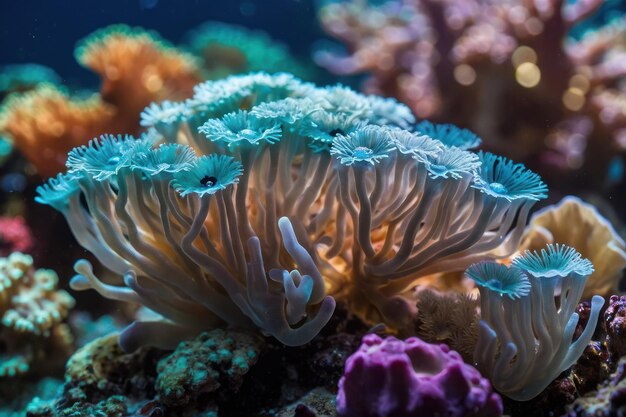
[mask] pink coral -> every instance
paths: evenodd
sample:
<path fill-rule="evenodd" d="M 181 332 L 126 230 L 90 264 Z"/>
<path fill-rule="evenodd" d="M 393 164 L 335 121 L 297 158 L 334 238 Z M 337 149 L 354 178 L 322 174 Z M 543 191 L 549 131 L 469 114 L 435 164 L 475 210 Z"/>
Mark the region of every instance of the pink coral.
<path fill-rule="evenodd" d="M 577 40 L 568 36 L 571 28 L 595 12 L 602 3 L 598 0 L 567 2 L 561 0 L 531 1 L 512 0 L 495 2 L 486 0 L 394 0 L 372 5 L 358 0 L 329 3 L 320 10 L 320 18 L 325 31 L 346 45 L 347 53 L 343 55 L 320 50 L 315 57 L 318 63 L 338 74 L 367 73 L 365 91 L 395 97 L 409 105 L 418 117 L 450 122 L 469 127 L 487 140 L 486 147 L 511 158 L 545 164 L 569 173 L 593 162 L 597 177 L 586 175 L 585 181 L 600 181 L 615 147 L 626 147 L 626 92 L 624 88 L 626 48 L 622 39 L 626 30 L 626 19 L 621 19 Z M 593 142 L 594 158 L 585 158 L 591 147 Z"/>
<path fill-rule="evenodd" d="M 459 416 L 471 417 L 486 416 L 493 417 L 502 415 L 502 405 L 500 397 L 493 392 L 489 383 L 476 369 L 464 363 L 460 355 L 443 344 L 439 345 L 429 344 L 415 337 L 409 338 L 404 341 L 391 337 L 383 339 L 376 335 L 371 334 L 364 336 L 362 346 L 347 360 L 345 372 L 339 383 L 339 391 L 337 399 L 337 408 L 340 416 L 349 417 L 406 417 L 443 415 L 452 417 Z"/>
<path fill-rule="evenodd" d="M 0 256 L 5 257 L 14 252 L 29 252 L 34 247 L 34 240 L 30 229 L 23 218 L 18 216 L 19 217 L 0 217 Z"/>

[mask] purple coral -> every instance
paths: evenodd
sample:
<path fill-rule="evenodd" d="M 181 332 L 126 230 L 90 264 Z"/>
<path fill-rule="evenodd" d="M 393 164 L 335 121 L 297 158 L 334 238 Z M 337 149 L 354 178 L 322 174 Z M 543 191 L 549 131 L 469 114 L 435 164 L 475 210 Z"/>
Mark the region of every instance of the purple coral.
<path fill-rule="evenodd" d="M 606 341 L 609 352 L 616 357 L 620 357 L 626 355 L 626 296 L 622 296 L 612 295 L 609 301 L 609 305 L 604 314 L 604 326 L 606 333 Z"/>
<path fill-rule="evenodd" d="M 376 335 L 370 334 L 364 337 L 360 349 L 347 360 L 345 372 L 339 383 L 339 390 L 337 400 L 337 410 L 341 417 L 385 417 L 389 416 L 398 417 L 429 416 L 435 415 L 476 417 L 481 416 L 500 416 L 502 412 L 502 402 L 498 394 L 492 392 L 490 383 L 474 368 L 464 363 L 460 355 L 443 344 L 437 345 L 426 343 L 415 337 L 409 338 L 404 341 L 391 337 L 383 339 Z"/>

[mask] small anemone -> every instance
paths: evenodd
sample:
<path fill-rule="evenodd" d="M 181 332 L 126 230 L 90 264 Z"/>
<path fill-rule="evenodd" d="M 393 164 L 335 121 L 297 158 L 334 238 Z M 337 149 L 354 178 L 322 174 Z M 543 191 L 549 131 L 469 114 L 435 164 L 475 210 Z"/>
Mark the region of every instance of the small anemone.
<path fill-rule="evenodd" d="M 37 187 L 35 201 L 41 204 L 48 205 L 61 212 L 63 212 L 67 206 L 70 197 L 80 191 L 78 180 L 80 176 L 74 173 L 66 173 L 64 174 L 59 174 L 55 177 L 49 178 L 47 182 Z"/>
<path fill-rule="evenodd" d="M 185 102 L 174 102 L 166 100 L 160 103 L 152 103 L 142 111 L 141 115 L 140 125 L 146 127 L 151 127 L 155 126 L 175 124 L 185 119 L 189 114 L 189 110 Z"/>
<path fill-rule="evenodd" d="M 213 141 L 222 141 L 226 143 L 230 146 L 241 143 L 258 144 L 264 141 L 266 142 L 273 143 L 280 141 L 282 133 L 280 125 L 274 123 L 270 120 L 251 117 L 247 111 L 240 111 L 224 115 L 221 119 L 211 119 L 198 129 L 199 132 L 204 134 L 207 138 Z"/>
<path fill-rule="evenodd" d="M 339 112 L 344 113 L 352 117 L 358 117 L 365 118 L 370 112 L 370 101 L 364 95 L 360 94 L 349 88 L 341 85 L 322 88 L 318 88 L 311 96 L 313 100 L 326 110 L 332 112 Z"/>
<path fill-rule="evenodd" d="M 309 146 L 315 152 L 320 152 L 329 151 L 333 140 L 339 135 L 347 135 L 366 126 L 366 123 L 349 117 L 343 113 L 333 113 L 321 110 L 311 114 L 309 119 L 310 123 L 299 123 L 296 133 L 302 136 L 310 138 L 312 140 Z"/>
<path fill-rule="evenodd" d="M 445 151 L 441 143 L 425 135 L 422 135 L 398 128 L 390 129 L 390 136 L 392 141 L 400 152 L 404 154 L 410 154 L 418 160 L 425 163 L 430 155 L 431 158 L 435 158 L 441 153 Z"/>
<path fill-rule="evenodd" d="M 473 153 L 454 147 L 446 147 L 443 151 L 434 156 L 427 155 L 425 163 L 429 173 L 432 178 L 449 178 L 460 179 L 465 175 L 474 175 L 480 164 L 478 156 Z M 417 161 L 421 162 L 420 158 L 413 156 Z"/>
<path fill-rule="evenodd" d="M 415 118 L 409 107 L 397 101 L 396 99 L 371 95 L 366 97 L 366 99 L 369 103 L 369 108 L 371 112 L 371 118 L 373 123 L 381 125 L 391 124 L 405 129 L 415 122 Z"/>
<path fill-rule="evenodd" d="M 523 271 L 516 267 L 507 267 L 506 265 L 493 262 L 486 261 L 473 264 L 465 271 L 465 275 L 474 281 L 477 285 L 513 299 L 521 298 L 529 294 L 531 286 L 529 279 Z"/>
<path fill-rule="evenodd" d="M 190 147 L 186 145 L 174 144 L 161 144 L 158 148 L 138 151 L 132 153 L 130 164 L 131 169 L 140 171 L 150 176 L 154 176 L 163 173 L 173 173 L 190 168 L 192 163 L 196 156 L 194 150 Z"/>
<path fill-rule="evenodd" d="M 504 198 L 510 201 L 518 199 L 526 199 L 536 201 L 547 197 L 547 187 L 539 175 L 525 168 L 523 164 L 516 163 L 503 157 L 486 152 L 480 151 L 478 155 L 482 164 L 475 177 L 475 182 L 474 187 L 486 194 L 499 198 Z"/>
<path fill-rule="evenodd" d="M 309 116 L 322 109 L 319 105 L 313 101 L 307 98 L 298 99 L 294 98 L 287 98 L 281 100 L 270 102 L 262 103 L 252 108 L 250 114 L 255 117 L 261 119 L 268 119 L 277 120 L 286 125 L 295 125 L 307 121 Z"/>
<path fill-rule="evenodd" d="M 535 277 L 565 277 L 571 274 L 585 277 L 591 275 L 594 270 L 593 264 L 573 248 L 562 244 L 548 244 L 545 249 L 541 249 L 541 252 L 533 251 L 525 251 L 522 255 L 515 258 L 512 262 L 513 265 L 524 270 L 531 275 Z"/>
<path fill-rule="evenodd" d="M 243 77 L 247 88 L 254 96 L 255 102 L 264 102 L 275 101 L 291 97 L 304 97 L 316 88 L 313 84 L 302 82 L 291 74 L 283 73 L 270 74 L 263 72 L 249 74 Z"/>
<path fill-rule="evenodd" d="M 245 100 L 246 96 L 250 94 L 249 90 L 242 88 L 237 88 L 237 83 L 226 83 L 224 79 L 217 81 L 209 81 L 199 84 L 194 87 L 194 94 L 192 98 L 186 101 L 186 105 L 191 113 L 203 115 L 208 114 L 212 117 L 218 117 L 224 114 L 239 110 L 243 101 Z"/>
<path fill-rule="evenodd" d="M 130 162 L 130 151 L 134 146 L 144 145 L 143 141 L 139 141 L 129 135 L 124 136 L 120 135 L 103 135 L 98 139 L 91 139 L 88 144 L 73 149 L 69 152 L 66 164 L 69 172 L 84 172 L 99 181 L 103 181 L 116 174 L 121 168 L 129 166 Z"/>
<path fill-rule="evenodd" d="M 395 149 L 393 143 L 391 142 L 388 128 L 370 125 L 346 135 L 338 135 L 333 141 L 330 153 L 338 158 L 342 164 L 350 166 L 356 163 L 368 163 L 373 165 L 383 159 L 389 157 L 389 153 Z"/>
<path fill-rule="evenodd" d="M 423 120 L 415 126 L 415 131 L 440 141 L 447 146 L 453 146 L 465 150 L 473 149 L 479 146 L 482 141 L 477 135 L 468 129 L 460 128 L 451 124 L 435 124 L 429 121 Z"/>
<path fill-rule="evenodd" d="M 212 195 L 228 186 L 239 182 L 239 177 L 243 172 L 243 168 L 240 162 L 229 156 L 223 155 L 210 154 L 195 159 L 188 170 L 175 172 L 174 176 L 173 187 L 183 196 L 191 194 L 197 194 L 201 197 L 205 195 Z"/>

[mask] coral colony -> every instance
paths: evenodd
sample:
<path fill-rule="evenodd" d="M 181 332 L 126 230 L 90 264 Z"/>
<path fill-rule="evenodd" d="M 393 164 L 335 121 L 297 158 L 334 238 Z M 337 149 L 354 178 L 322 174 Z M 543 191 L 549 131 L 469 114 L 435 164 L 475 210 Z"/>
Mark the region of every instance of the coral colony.
<path fill-rule="evenodd" d="M 394 101 L 360 95 L 344 87 L 317 88 L 283 73 L 275 76 L 260 73 L 200 84 L 189 102 L 152 105 L 142 114 L 142 124 L 154 128 L 140 138 L 104 136 L 68 153 L 68 173 L 57 176 L 40 188 L 38 200 L 62 212 L 79 242 L 109 268 L 124 278 L 124 286 L 111 286 L 95 278 L 87 261 L 78 261 L 72 285 L 75 289 L 93 288 L 110 298 L 143 303 L 170 321 L 134 324 L 119 336 L 124 347 L 136 347 L 140 340 L 164 346 L 177 342 L 170 334 L 164 341 L 162 328 L 190 335 L 219 321 L 241 326 L 252 324 L 290 346 L 309 342 L 330 318 L 336 299 L 345 299 L 365 317 L 384 321 L 396 328 L 410 319 L 411 305 L 402 297 L 423 276 L 436 271 L 460 270 L 478 259 L 509 255 L 515 250 L 532 204 L 546 195 L 546 187 L 537 176 L 520 165 L 488 153 L 474 153 L 444 143 L 462 133 L 449 126 L 442 141 L 401 128 L 413 121 L 407 109 Z"/>
<path fill-rule="evenodd" d="M 626 123 L 624 79 L 625 61 L 624 38 L 626 22 L 623 17 L 602 27 L 594 28 L 579 39 L 569 35 L 573 27 L 583 25 L 602 5 L 603 1 L 520 1 L 390 0 L 381 2 L 347 1 L 325 2 L 318 13 L 325 32 L 345 46 L 345 50 L 321 49 L 315 55 L 316 61 L 336 74 L 366 74 L 365 91 L 398 98 L 412 109 L 418 117 L 462 124 L 482 135 L 490 149 L 522 161 L 535 161 L 538 157 L 547 167 L 545 172 L 578 170 L 585 164 L 587 182 L 602 180 L 607 173 L 606 168 L 616 149 L 626 145 Z"/>
<path fill-rule="evenodd" d="M 365 335 L 361 348 L 348 359 L 336 403 L 341 416 L 502 415 L 502 401 L 492 390 L 518 401 L 531 400 L 578 360 L 592 338 L 605 299 L 594 295 L 580 324 L 579 303 L 594 266 L 572 247 L 545 238 L 540 249 L 521 252 L 520 240 L 538 232 L 525 228 L 533 204 L 547 197 L 547 187 L 536 174 L 517 163 L 491 153 L 471 151 L 481 143 L 476 134 L 449 124 L 416 123 L 408 108 L 394 100 L 359 94 L 344 86 L 318 87 L 287 74 L 251 73 L 198 84 L 190 100 L 153 103 L 141 113 L 142 136 L 104 135 L 68 152 L 66 170 L 38 188 L 37 201 L 61 211 L 78 242 L 119 278 L 98 279 L 89 260 L 77 260 L 71 286 L 75 290 L 94 289 L 108 299 L 141 304 L 161 317 L 136 321 L 119 333 L 119 345 L 128 353 L 147 345 L 171 349 L 205 331 L 225 326 L 255 332 L 289 346 L 302 346 L 314 339 L 330 321 L 339 302 L 366 322 L 400 334 L 416 333 L 434 336 L 418 324 L 430 320 L 446 297 L 426 288 L 435 276 L 447 275 L 447 286 L 462 285 L 463 273 L 478 286 L 480 302 L 470 296 L 450 302 L 442 327 L 465 329 L 452 343 L 481 374 L 445 345 L 431 345 L 415 337 L 404 340 Z M 602 267 L 598 281 L 615 279 L 615 269 Z M 558 231 L 546 223 L 544 235 L 558 236 Z M 590 221 L 600 215 L 589 212 Z"/>

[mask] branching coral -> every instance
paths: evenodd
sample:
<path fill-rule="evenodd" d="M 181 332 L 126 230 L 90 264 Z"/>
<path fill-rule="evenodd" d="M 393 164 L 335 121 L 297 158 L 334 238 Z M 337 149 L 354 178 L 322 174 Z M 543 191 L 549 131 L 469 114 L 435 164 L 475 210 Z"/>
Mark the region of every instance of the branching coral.
<path fill-rule="evenodd" d="M 589 277 L 582 297 L 588 299 L 596 294 L 608 296 L 616 292 L 626 266 L 626 244 L 607 219 L 601 216 L 595 207 L 582 201 L 578 197 L 568 196 L 556 205 L 549 206 L 534 214 L 525 232 L 519 250 L 537 250 L 549 243 L 559 243 L 574 247 L 594 264 L 595 270 Z"/>
<path fill-rule="evenodd" d="M 103 79 L 100 94 L 86 100 L 72 97 L 59 88 L 45 84 L 27 93 L 10 96 L 0 110 L 0 133 L 12 140 L 16 148 L 35 166 L 41 176 L 50 176 L 62 169 L 68 151 L 103 133 L 136 133 L 140 131 L 139 114 L 149 103 L 166 99 L 182 99 L 191 95 L 192 87 L 200 80 L 195 58 L 177 50 L 152 33 L 122 25 L 115 25 L 96 32 L 80 42 L 76 50 L 76 57 L 80 64 L 93 70 Z"/>
<path fill-rule="evenodd" d="M 367 73 L 366 91 L 395 97 L 408 104 L 419 117 L 450 121 L 470 127 L 484 137 L 488 148 L 513 158 L 531 161 L 540 153 L 542 162 L 567 170 L 580 168 L 584 161 L 587 141 L 593 143 L 594 158 L 601 175 L 605 174 L 606 163 L 612 152 L 610 143 L 624 144 L 626 122 L 624 77 L 626 73 L 624 41 L 626 21 L 622 19 L 576 40 L 568 36 L 570 29 L 595 12 L 603 1 L 513 1 L 391 0 L 382 3 L 348 0 L 326 4 L 320 11 L 321 24 L 329 34 L 347 45 L 347 54 L 319 51 L 316 55 L 317 62 L 339 74 Z"/>
<path fill-rule="evenodd" d="M 271 73 L 289 71 L 300 77 L 306 77 L 307 71 L 289 52 L 286 46 L 272 39 L 265 33 L 261 31 L 253 31 L 244 27 L 213 21 L 209 21 L 190 31 L 187 36 L 192 52 L 203 60 L 202 67 L 206 74 L 206 79 L 218 79 L 233 74 L 245 73 L 255 71 L 264 71 Z"/>
<path fill-rule="evenodd" d="M 594 296 L 591 303 L 591 311 L 586 325 L 577 340 L 573 340 L 579 317 L 575 311 L 582 295 L 587 277 L 593 272 L 593 265 L 572 248 L 561 245 L 549 245 L 540 252 L 526 252 L 521 256 L 514 259 L 511 267 L 495 263 L 485 262 L 472 265 L 465 273 L 479 285 L 481 298 L 481 309 L 478 341 L 475 349 L 474 360 L 481 372 L 488 377 L 497 390 L 511 398 L 520 401 L 530 400 L 537 395 L 563 371 L 572 366 L 582 353 L 593 335 L 604 300 L 601 296 Z"/>
<path fill-rule="evenodd" d="M 2 328 L 0 338 L 3 348 L 0 365 L 0 376 L 7 377 L 23 374 L 30 371 L 34 362 L 40 362 L 48 349 L 56 347 L 65 355 L 72 341 L 66 326 L 61 324 L 74 304 L 74 300 L 67 292 L 57 289 L 58 277 L 54 271 L 45 269 L 35 270 L 30 256 L 14 252 L 7 258 L 0 258 L 0 312 L 2 316 Z M 48 351 L 48 356 L 56 353 Z M 51 363 L 53 358 L 47 358 Z"/>
<path fill-rule="evenodd" d="M 176 335 L 182 337 L 222 322 L 240 326 L 252 325 L 288 345 L 302 344 L 314 337 L 331 316 L 335 302 L 327 294 L 346 299 L 355 310 L 371 320 L 384 320 L 393 327 L 407 325 L 413 308 L 404 298 L 422 277 L 435 272 L 461 270 L 475 260 L 510 255 L 517 247 L 532 204 L 546 196 L 546 188 L 537 175 L 508 160 L 484 152 L 478 155 L 402 129 L 413 121 L 409 111 L 397 102 L 361 95 L 343 87 L 317 88 L 287 75 L 259 73 L 201 84 L 176 117 L 153 106 L 144 115 L 144 123 L 154 129 L 140 138 L 105 136 L 70 152 L 67 164 L 69 171 L 39 188 L 38 202 L 48 204 L 63 213 L 79 243 L 93 253 L 107 268 L 124 277 L 124 286 L 108 285 L 95 278 L 87 261 L 78 261 L 72 285 L 75 289 L 93 288 L 108 298 L 142 303 L 171 321 L 164 323 L 135 323 L 121 334 L 120 341 L 127 350 L 144 343 L 172 346 Z"/>

